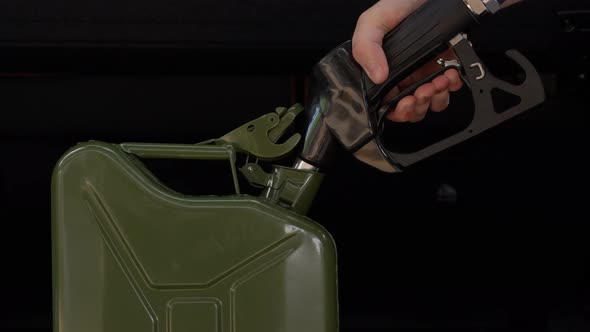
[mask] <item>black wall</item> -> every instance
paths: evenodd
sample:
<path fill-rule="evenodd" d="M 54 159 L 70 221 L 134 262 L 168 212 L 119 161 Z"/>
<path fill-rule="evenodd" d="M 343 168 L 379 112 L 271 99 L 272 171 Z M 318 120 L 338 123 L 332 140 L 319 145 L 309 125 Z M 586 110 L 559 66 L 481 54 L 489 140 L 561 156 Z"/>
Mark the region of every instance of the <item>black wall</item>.
<path fill-rule="evenodd" d="M 531 59 L 544 78 L 548 96 L 547 103 L 470 141 L 416 165 L 404 174 L 382 175 L 345 155 L 328 177 L 309 215 L 333 233 L 339 249 L 341 318 L 344 330 L 385 329 L 587 331 L 590 306 L 588 277 L 590 246 L 587 239 L 588 137 L 590 40 L 588 15 L 564 15 L 563 10 L 590 9 L 586 1 L 535 2 L 512 8 L 472 34 L 473 43 L 492 69 L 505 73 L 502 52 L 507 48 L 517 47 Z M 80 1 L 76 2 L 27 0 L 0 3 L 0 146 L 4 154 L 0 168 L 0 192 L 3 229 L 0 247 L 4 258 L 0 280 L 4 288 L 5 307 L 0 315 L 0 329 L 51 329 L 51 292 L 50 179 L 53 166 L 62 153 L 77 142 L 93 139 L 115 142 L 130 141 L 190 143 L 216 137 L 260 115 L 304 99 L 303 81 L 314 63 L 332 47 L 351 37 L 357 16 L 373 2 L 313 1 Z M 181 173 L 166 167 L 159 170 L 170 184 L 190 191 L 190 181 L 207 181 L 180 164 Z M 445 184 L 457 191 L 457 201 L 446 202 L 436 193 Z"/>

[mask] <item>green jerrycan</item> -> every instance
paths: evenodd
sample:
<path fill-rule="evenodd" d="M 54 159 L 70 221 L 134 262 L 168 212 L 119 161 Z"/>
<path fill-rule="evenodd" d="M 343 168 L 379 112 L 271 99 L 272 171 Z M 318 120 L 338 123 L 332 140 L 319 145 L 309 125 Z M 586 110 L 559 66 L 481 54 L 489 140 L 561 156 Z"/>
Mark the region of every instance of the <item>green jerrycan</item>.
<path fill-rule="evenodd" d="M 243 153 L 261 160 L 272 160 L 288 154 L 301 139 L 297 134 L 282 144 L 275 144 L 302 109 L 297 105 L 288 110 L 282 108 L 247 124 L 219 139 L 201 143 L 180 145 L 136 143 L 120 144 L 92 141 L 78 144 L 65 153 L 54 168 L 52 183 L 52 208 L 54 332 L 137 332 L 141 331 L 194 332 L 238 331 L 243 332 L 332 332 L 338 330 L 337 279 L 336 251 L 333 239 L 321 226 L 304 216 L 322 180 L 322 174 L 277 166 L 268 174 L 257 163 L 247 163 L 238 169 L 236 165 L 237 154 Z M 204 160 L 227 160 L 231 167 L 236 193 L 226 196 L 193 196 L 180 194 L 167 187 L 147 169 L 144 162 L 145 158 L 166 158 Z M 253 185 L 261 188 L 261 196 L 241 194 L 238 176 L 243 176 Z"/>

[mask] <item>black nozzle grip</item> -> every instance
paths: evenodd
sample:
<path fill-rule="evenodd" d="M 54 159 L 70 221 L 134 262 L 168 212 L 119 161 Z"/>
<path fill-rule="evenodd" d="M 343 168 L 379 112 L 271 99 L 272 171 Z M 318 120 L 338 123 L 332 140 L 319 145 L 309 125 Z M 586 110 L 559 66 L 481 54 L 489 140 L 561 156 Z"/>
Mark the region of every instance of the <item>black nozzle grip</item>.
<path fill-rule="evenodd" d="M 415 11 L 393 30 L 384 37 L 383 45 L 389 68 L 388 78 L 383 84 L 375 85 L 367 75 L 363 73 L 363 78 L 367 93 L 367 99 L 370 106 L 373 110 L 378 109 L 383 98 L 386 94 L 403 80 L 448 48 L 448 42 L 457 35 L 464 32 L 477 22 L 476 17 L 466 5 L 463 0 L 429 0 Z"/>

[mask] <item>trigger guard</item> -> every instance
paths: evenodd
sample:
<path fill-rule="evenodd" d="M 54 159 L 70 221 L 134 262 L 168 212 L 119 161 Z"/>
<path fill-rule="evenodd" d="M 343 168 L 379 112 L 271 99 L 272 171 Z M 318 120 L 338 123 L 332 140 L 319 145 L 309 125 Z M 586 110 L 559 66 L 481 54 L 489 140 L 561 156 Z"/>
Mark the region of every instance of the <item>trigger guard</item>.
<path fill-rule="evenodd" d="M 523 81 L 519 84 L 513 84 L 500 79 L 493 75 L 491 72 L 479 58 L 471 46 L 468 42 L 463 42 L 456 45 L 455 50 L 461 62 L 465 64 L 466 78 L 472 94 L 475 109 L 473 119 L 469 129 L 471 133 L 478 132 L 485 130 L 519 114 L 539 104 L 544 101 L 545 97 L 544 89 L 541 78 L 530 61 L 522 54 L 518 51 L 513 49 L 504 52 L 505 56 L 521 68 L 525 76 Z M 507 110 L 500 111 L 496 109 L 492 95 L 494 89 L 502 90 L 520 98 L 520 102 L 516 105 Z"/>
<path fill-rule="evenodd" d="M 506 57 L 512 60 L 516 64 L 523 70 L 525 75 L 525 79 L 519 84 L 514 84 L 495 78 L 497 84 L 496 88 L 508 87 L 515 88 L 524 86 L 530 76 L 534 81 L 542 82 L 536 70 L 530 61 L 520 52 L 514 49 L 510 49 L 505 52 Z"/>
<path fill-rule="evenodd" d="M 530 61 L 526 57 L 516 50 L 508 50 L 504 54 L 521 67 L 525 74 L 525 80 L 521 83 L 516 85 L 496 78 L 479 58 L 469 43 L 466 39 L 456 44 L 453 48 L 461 64 L 465 76 L 461 75 L 463 80 L 471 91 L 475 107 L 471 123 L 463 130 L 458 133 L 415 152 L 409 153 L 395 153 L 385 148 L 380 133 L 376 138 L 377 144 L 382 154 L 386 156 L 389 162 L 402 169 L 469 139 L 510 119 L 542 103 L 545 99 L 545 93 L 541 78 Z M 520 103 L 513 107 L 500 113 L 495 110 L 492 95 L 492 89 L 499 89 L 520 97 Z M 379 110 L 378 126 L 378 131 L 382 130 L 384 116 L 388 112 L 384 112 L 382 106 Z M 398 103 L 400 98 L 396 98 Z"/>

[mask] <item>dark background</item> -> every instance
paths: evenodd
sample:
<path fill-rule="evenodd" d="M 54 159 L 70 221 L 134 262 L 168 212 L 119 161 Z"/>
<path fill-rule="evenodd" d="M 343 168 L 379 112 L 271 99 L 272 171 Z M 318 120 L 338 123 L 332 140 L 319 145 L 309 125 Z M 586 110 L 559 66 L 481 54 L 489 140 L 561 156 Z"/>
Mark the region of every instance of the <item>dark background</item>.
<path fill-rule="evenodd" d="M 590 22 L 587 14 L 571 14 L 568 10 L 590 10 L 587 1 L 539 1 L 515 7 L 497 16 L 491 24 L 473 32 L 472 41 L 489 66 L 501 72 L 503 50 L 516 47 L 529 57 L 544 78 L 548 97 L 545 104 L 474 139 L 415 165 L 404 174 L 383 175 L 345 155 L 331 171 L 309 215 L 328 229 L 336 239 L 339 252 L 341 320 L 343 330 L 398 329 L 497 331 L 590 331 L 589 260 L 587 190 L 588 117 Z M 133 141 L 189 143 L 217 137 L 262 114 L 304 99 L 303 83 L 313 64 L 328 50 L 350 37 L 359 14 L 373 2 L 332 0 L 312 1 L 227 0 L 169 1 L 108 0 L 62 1 L 20 0 L 0 3 L 0 146 L 4 156 L 0 168 L 3 235 L 0 244 L 3 260 L 0 276 L 5 303 L 0 314 L 0 329 L 52 329 L 51 294 L 50 173 L 61 154 L 77 142 L 94 139 L 112 142 Z M 157 171 L 173 187 L 190 190 L 192 184 L 206 184 L 207 179 L 184 165 L 169 165 Z M 442 186 L 451 186 L 456 192 L 456 198 L 436 194 Z"/>

